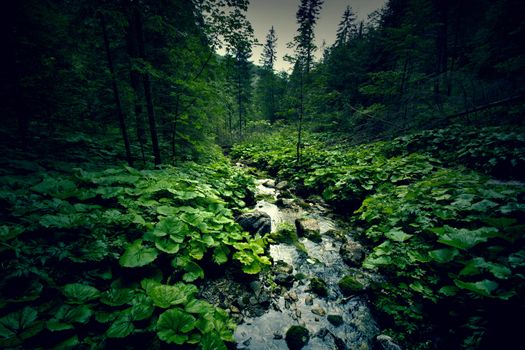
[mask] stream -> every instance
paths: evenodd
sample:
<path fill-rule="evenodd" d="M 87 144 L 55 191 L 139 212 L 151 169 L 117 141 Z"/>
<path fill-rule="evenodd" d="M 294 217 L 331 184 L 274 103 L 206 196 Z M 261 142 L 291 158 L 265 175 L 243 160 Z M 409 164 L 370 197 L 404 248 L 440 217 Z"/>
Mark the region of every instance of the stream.
<path fill-rule="evenodd" d="M 241 321 L 234 334 L 238 349 L 262 350 L 275 349 L 289 349 L 285 339 L 287 330 L 293 325 L 305 326 L 309 333 L 309 341 L 302 349 L 371 349 L 375 338 L 379 333 L 378 327 L 371 314 L 365 295 L 357 295 L 346 297 L 341 293 L 338 283 L 341 278 L 353 271 L 353 275 L 365 272 L 348 268 L 340 254 L 340 248 L 344 239 L 352 239 L 346 235 L 337 235 L 336 232 L 344 232 L 331 215 L 328 209 L 319 204 L 307 203 L 301 206 L 297 205 L 292 199 L 287 199 L 286 205 L 280 207 L 273 203 L 277 199 L 282 197 L 280 191 L 276 189 L 274 179 L 259 179 L 257 183 L 257 196 L 265 198 L 258 201 L 254 209 L 269 215 L 271 219 L 271 231 L 275 232 L 283 223 L 294 226 L 296 218 L 316 219 L 322 238 L 316 242 L 301 236 L 298 241 L 303 246 L 282 243 L 270 244 L 269 250 L 273 263 L 292 267 L 294 278 L 292 283 L 271 293 L 269 307 L 264 312 L 250 313 L 243 313 Z M 326 282 L 327 296 L 319 296 L 310 290 L 312 278 L 319 278 Z M 262 275 L 260 283 L 264 283 Z"/>

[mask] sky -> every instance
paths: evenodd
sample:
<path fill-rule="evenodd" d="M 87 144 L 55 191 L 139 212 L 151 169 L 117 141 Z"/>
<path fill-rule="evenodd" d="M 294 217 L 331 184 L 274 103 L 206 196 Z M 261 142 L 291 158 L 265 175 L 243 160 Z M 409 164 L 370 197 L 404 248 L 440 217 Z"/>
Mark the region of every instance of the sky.
<path fill-rule="evenodd" d="M 285 54 L 291 54 L 292 50 L 287 48 L 287 43 L 292 40 L 297 31 L 296 14 L 300 0 L 250 0 L 247 16 L 253 27 L 256 37 L 260 44 L 264 44 L 266 36 L 271 26 L 274 26 L 278 38 L 277 45 L 277 61 L 275 67 L 276 70 L 286 70 L 290 69 L 289 64 L 282 59 Z M 332 45 L 335 40 L 337 27 L 340 22 L 346 6 L 350 5 L 357 17 L 358 21 L 367 19 L 368 14 L 382 7 L 386 2 L 386 0 L 325 0 L 321 10 L 320 15 L 315 31 L 315 37 L 318 48 L 325 41 L 327 46 Z M 257 46 L 253 48 L 252 62 L 259 64 L 262 46 Z M 317 51 L 317 58 L 320 54 L 320 50 Z"/>

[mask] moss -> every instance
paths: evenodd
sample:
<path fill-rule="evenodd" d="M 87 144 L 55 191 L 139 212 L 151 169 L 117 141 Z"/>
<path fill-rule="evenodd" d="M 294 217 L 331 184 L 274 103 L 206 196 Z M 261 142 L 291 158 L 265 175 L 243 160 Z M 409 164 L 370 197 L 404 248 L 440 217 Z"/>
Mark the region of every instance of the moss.
<path fill-rule="evenodd" d="M 338 327 L 344 323 L 343 318 L 342 316 L 338 315 L 329 315 L 328 314 L 327 319 L 330 323 L 336 327 Z"/>
<path fill-rule="evenodd" d="M 341 291 L 344 296 L 348 296 L 361 292 L 364 288 L 364 286 L 361 282 L 357 281 L 355 277 L 351 276 L 344 276 L 338 283 L 338 285 Z"/>
<path fill-rule="evenodd" d="M 304 280 L 307 276 L 303 273 L 297 273 L 295 276 L 295 280 L 299 281 Z"/>
<path fill-rule="evenodd" d="M 310 287 L 311 291 L 318 295 L 318 296 L 325 297 L 329 294 L 328 293 L 326 282 L 323 279 L 315 277 L 310 280 Z"/>
<path fill-rule="evenodd" d="M 270 234 L 267 237 L 273 241 L 279 243 L 283 243 L 295 246 L 299 251 L 306 252 L 306 247 L 300 241 L 299 243 L 299 238 L 296 231 L 294 226 L 284 223 L 278 226 L 277 231 Z"/>
<path fill-rule="evenodd" d="M 292 350 L 300 350 L 308 343 L 310 335 L 308 330 L 301 326 L 295 325 L 290 327 L 286 333 L 285 339 L 289 349 Z"/>

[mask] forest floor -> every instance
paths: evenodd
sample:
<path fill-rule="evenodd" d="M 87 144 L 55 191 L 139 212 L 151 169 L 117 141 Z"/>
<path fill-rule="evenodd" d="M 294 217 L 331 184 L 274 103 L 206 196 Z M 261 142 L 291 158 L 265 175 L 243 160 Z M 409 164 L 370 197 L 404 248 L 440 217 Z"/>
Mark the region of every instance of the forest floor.
<path fill-rule="evenodd" d="M 233 146 L 230 157 L 267 173 L 257 180 L 253 169 L 237 166 L 217 152 L 204 164 L 186 162 L 152 171 L 114 165 L 117 155 L 112 145 L 96 142 L 84 134 L 50 139 L 34 138 L 31 150 L 7 146 L 0 157 L 1 171 L 0 203 L 1 215 L 0 347 L 7 348 L 168 348 L 175 344 L 182 348 L 223 349 L 236 346 L 252 349 L 293 347 L 345 349 L 401 345 L 410 349 L 472 347 L 490 348 L 493 344 L 510 344 L 519 333 L 512 317 L 523 313 L 525 254 L 523 231 L 525 227 L 525 133 L 493 127 L 479 130 L 452 127 L 410 135 L 387 142 L 353 146 L 334 141 L 328 134 L 306 134 L 301 164 L 296 163 L 294 139 L 288 129 Z"/>

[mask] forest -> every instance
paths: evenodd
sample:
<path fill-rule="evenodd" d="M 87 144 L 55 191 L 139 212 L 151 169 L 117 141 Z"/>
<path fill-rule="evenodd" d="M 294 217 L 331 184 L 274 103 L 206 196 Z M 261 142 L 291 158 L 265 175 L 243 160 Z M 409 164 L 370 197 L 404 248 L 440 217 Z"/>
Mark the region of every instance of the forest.
<path fill-rule="evenodd" d="M 284 34 L 269 20 L 264 40 L 258 40 L 249 18 L 250 0 L 22 0 L 5 3 L 2 18 L 0 165 L 0 349 L 306 349 L 413 350 L 436 349 L 509 349 L 523 347 L 521 315 L 525 314 L 525 2 L 520 0 L 389 0 L 362 21 L 348 0 L 339 18 L 333 42 L 320 44 L 316 35 L 323 10 L 332 0 L 292 0 L 296 15 L 290 18 L 296 29 L 285 53 L 277 48 Z M 276 65 L 283 56 L 289 70 Z M 260 58 L 253 54 L 255 48 L 262 48 Z"/>

